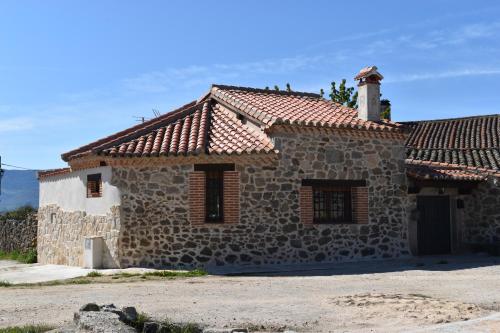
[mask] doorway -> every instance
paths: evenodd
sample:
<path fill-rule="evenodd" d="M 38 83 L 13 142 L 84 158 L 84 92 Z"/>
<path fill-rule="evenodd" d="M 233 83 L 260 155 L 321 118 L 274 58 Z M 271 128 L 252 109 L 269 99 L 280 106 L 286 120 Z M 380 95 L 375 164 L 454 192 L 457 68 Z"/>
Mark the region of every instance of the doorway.
<path fill-rule="evenodd" d="M 450 208 L 450 196 L 417 196 L 417 206 L 419 213 L 417 232 L 418 246 L 418 255 L 430 255 L 447 254 L 451 253 L 451 231 Z"/>

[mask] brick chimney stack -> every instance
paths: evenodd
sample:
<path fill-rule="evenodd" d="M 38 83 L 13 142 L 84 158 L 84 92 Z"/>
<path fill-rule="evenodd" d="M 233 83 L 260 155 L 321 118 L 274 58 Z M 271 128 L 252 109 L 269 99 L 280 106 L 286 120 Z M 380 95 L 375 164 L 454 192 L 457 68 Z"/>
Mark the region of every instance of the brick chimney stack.
<path fill-rule="evenodd" d="M 377 70 L 376 66 L 364 67 L 356 76 L 354 80 L 358 80 L 358 117 L 363 120 L 378 121 L 380 120 L 381 107 L 380 102 L 380 81 L 384 78 Z"/>

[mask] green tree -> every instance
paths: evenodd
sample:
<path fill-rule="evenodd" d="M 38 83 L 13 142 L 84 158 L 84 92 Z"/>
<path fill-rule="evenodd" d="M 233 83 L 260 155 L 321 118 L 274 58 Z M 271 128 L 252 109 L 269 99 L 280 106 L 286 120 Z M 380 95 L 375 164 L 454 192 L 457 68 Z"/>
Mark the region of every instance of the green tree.
<path fill-rule="evenodd" d="M 324 91 L 321 87 L 319 94 L 323 99 L 324 96 Z"/>
<path fill-rule="evenodd" d="M 381 99 L 380 103 L 381 105 L 381 119 L 391 120 L 391 104 L 389 100 L 387 99 Z"/>
<path fill-rule="evenodd" d="M 274 89 L 275 91 L 279 91 L 280 89 L 277 84 L 276 86 L 275 84 Z"/>
<path fill-rule="evenodd" d="M 268 90 L 270 89 L 269 86 L 267 86 L 263 89 Z"/>
<path fill-rule="evenodd" d="M 286 83 L 286 90 L 287 92 L 291 92 L 292 90 L 290 84 L 291 83 Z"/>
<path fill-rule="evenodd" d="M 9 219 L 21 221 L 22 220 L 26 220 L 28 216 L 28 215 L 36 213 L 36 209 L 28 205 L 24 206 L 22 206 L 14 210 L 6 212 L 0 214 L 0 222 L 3 221 L 9 220 Z"/>
<path fill-rule="evenodd" d="M 355 108 L 357 107 L 357 100 L 358 94 L 356 90 L 356 93 L 354 87 L 346 87 L 346 79 L 342 79 L 342 80 L 337 91 L 336 82 L 333 81 L 331 84 L 331 91 L 329 95 L 332 101 L 333 101 L 348 107 Z"/>

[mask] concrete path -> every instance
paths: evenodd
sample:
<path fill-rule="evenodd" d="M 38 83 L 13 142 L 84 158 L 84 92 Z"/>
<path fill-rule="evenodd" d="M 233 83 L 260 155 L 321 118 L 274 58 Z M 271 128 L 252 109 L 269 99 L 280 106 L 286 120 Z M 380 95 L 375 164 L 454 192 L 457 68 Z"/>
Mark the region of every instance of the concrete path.
<path fill-rule="evenodd" d="M 7 282 L 13 284 L 30 283 L 34 283 L 68 279 L 85 276 L 92 271 L 97 271 L 104 275 L 110 275 L 120 273 L 143 273 L 151 270 L 152 269 L 139 268 L 117 269 L 102 269 L 98 270 L 92 269 L 86 269 L 78 267 L 59 265 L 23 264 L 15 261 L 5 260 L 0 260 L 0 282 Z"/>

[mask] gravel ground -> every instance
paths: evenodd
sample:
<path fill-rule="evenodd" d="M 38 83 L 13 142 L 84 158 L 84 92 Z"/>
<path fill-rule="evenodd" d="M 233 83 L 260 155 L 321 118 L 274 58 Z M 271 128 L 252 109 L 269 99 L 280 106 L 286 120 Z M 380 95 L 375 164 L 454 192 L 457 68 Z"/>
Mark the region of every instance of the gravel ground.
<path fill-rule="evenodd" d="M 445 260 L 428 259 L 422 267 L 417 258 L 412 261 L 398 261 L 341 265 L 322 270 L 249 276 L 211 276 L 196 278 L 109 284 L 71 285 L 31 288 L 20 288 L 12 287 L 0 289 L 0 327 L 32 323 L 61 324 L 71 320 L 73 312 L 86 302 L 113 303 L 118 306 L 132 305 L 158 319 L 170 318 L 175 321 L 191 321 L 219 327 L 252 325 L 269 331 L 287 327 L 302 332 L 396 332 L 413 330 L 489 316 L 500 310 L 500 265 L 492 258 L 464 258 L 452 257 Z M 495 319 L 491 325 L 500 327 L 500 316 Z"/>

